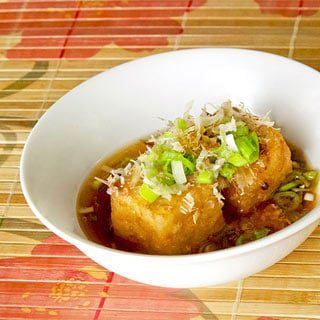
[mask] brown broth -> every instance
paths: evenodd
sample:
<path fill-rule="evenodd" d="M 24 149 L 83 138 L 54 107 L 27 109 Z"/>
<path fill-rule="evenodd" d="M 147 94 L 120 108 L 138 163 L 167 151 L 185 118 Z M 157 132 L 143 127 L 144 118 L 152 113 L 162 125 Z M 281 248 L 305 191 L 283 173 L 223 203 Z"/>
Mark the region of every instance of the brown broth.
<path fill-rule="evenodd" d="M 135 244 L 129 242 L 115 236 L 112 231 L 111 220 L 111 214 L 110 197 L 107 193 L 107 186 L 102 184 L 98 190 L 94 190 L 92 186 L 95 177 L 106 178 L 108 172 L 103 168 L 106 166 L 113 168 L 122 167 L 127 163 L 129 159 L 133 159 L 137 157 L 146 150 L 146 144 L 142 141 L 138 141 L 120 150 L 98 163 L 86 179 L 81 188 L 78 196 L 77 203 L 78 220 L 81 228 L 87 237 L 94 242 L 105 245 L 110 247 L 117 248 L 129 251 L 139 251 Z M 94 214 L 85 214 L 79 213 L 79 208 L 85 208 L 94 206 Z"/>
<path fill-rule="evenodd" d="M 97 243 L 111 247 L 134 252 L 142 252 L 142 250 L 135 244 L 115 236 L 112 229 L 111 220 L 111 212 L 110 197 L 106 192 L 107 186 L 101 185 L 98 190 L 94 190 L 92 186 L 95 177 L 106 178 L 108 174 L 104 166 L 115 168 L 124 166 L 129 160 L 137 157 L 146 150 L 146 145 L 144 141 L 139 141 L 117 152 L 113 155 L 99 162 L 84 182 L 80 190 L 77 201 L 78 220 L 82 230 L 89 239 Z M 234 212 L 235 210 L 226 203 L 223 208 L 223 213 L 226 223 L 226 227 L 220 232 L 214 235 L 209 239 L 206 247 L 201 251 L 209 251 L 226 248 L 236 245 L 236 240 L 250 224 L 259 225 L 259 213 L 263 211 L 267 206 L 274 204 L 272 199 L 262 203 L 248 216 L 238 217 Z M 287 221 L 290 224 L 299 219 L 311 210 L 316 205 L 316 196 L 314 201 L 302 201 L 302 204 L 293 212 L 284 212 L 285 216 L 282 222 L 275 226 L 269 228 L 271 233 L 279 230 L 286 226 L 283 221 Z M 306 160 L 302 151 L 291 144 L 289 144 L 292 154 L 292 160 L 301 163 L 301 169 L 307 170 L 311 170 Z M 81 208 L 93 207 L 95 212 L 89 213 L 78 213 Z M 313 181 L 310 188 L 314 194 L 317 181 Z"/>

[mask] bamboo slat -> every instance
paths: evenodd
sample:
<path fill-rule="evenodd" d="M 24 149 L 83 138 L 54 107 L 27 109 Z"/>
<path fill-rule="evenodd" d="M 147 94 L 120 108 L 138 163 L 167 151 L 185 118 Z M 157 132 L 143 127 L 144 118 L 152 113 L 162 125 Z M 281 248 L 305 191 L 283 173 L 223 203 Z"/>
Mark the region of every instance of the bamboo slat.
<path fill-rule="evenodd" d="M 176 320 L 303 320 L 320 319 L 320 225 L 301 246 L 274 266 L 243 280 L 215 287 L 179 290 L 152 287 L 130 281 L 98 266 L 73 246 L 63 241 L 42 225 L 29 208 L 23 196 L 19 178 L 19 168 L 21 153 L 27 138 L 39 118 L 61 97 L 74 87 L 98 73 L 123 63 L 152 54 L 187 48 L 224 46 L 262 50 L 292 58 L 320 71 L 320 0 L 142 0 L 81 0 L 0 0 L 0 319 L 67 319 Z"/>

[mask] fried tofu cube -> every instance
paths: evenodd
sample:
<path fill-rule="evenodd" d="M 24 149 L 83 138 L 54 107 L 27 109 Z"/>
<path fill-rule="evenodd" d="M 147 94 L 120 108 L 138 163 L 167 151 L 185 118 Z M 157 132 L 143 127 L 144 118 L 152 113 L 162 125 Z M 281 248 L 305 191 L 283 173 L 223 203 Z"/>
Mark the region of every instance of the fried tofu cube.
<path fill-rule="evenodd" d="M 224 221 L 221 208 L 222 206 L 218 199 L 213 195 L 212 186 L 204 185 L 190 187 L 180 195 L 173 195 L 171 201 L 161 198 L 150 204 L 139 195 L 139 186 L 133 187 L 125 186 L 111 195 L 111 203 L 112 209 L 111 216 L 113 228 L 116 235 L 124 239 L 137 244 L 144 249 L 141 251 L 151 254 L 163 254 L 170 255 L 197 252 L 198 248 L 206 241 L 209 236 L 221 230 L 224 225 Z"/>
<path fill-rule="evenodd" d="M 223 192 L 227 203 L 239 213 L 245 213 L 261 202 L 268 200 L 283 181 L 292 170 L 291 152 L 285 140 L 280 132 L 272 127 L 262 126 L 257 131 L 260 143 L 260 153 L 258 161 L 250 165 L 239 168 L 235 174 L 229 187 Z"/>

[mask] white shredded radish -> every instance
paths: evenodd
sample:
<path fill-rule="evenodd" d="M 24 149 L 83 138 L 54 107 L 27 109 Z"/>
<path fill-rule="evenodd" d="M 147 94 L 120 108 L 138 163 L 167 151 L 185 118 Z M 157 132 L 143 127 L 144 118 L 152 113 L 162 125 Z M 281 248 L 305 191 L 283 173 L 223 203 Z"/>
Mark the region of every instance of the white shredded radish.
<path fill-rule="evenodd" d="M 215 174 L 215 176 L 217 176 L 219 172 L 219 171 L 223 165 L 226 161 L 224 158 L 218 158 L 215 162 L 211 167 L 211 169 Z"/>
<path fill-rule="evenodd" d="M 274 121 L 271 121 L 270 118 L 271 111 L 268 111 L 264 116 L 259 118 L 259 116 L 257 122 L 259 125 L 263 125 L 271 127 L 274 125 Z"/>
<path fill-rule="evenodd" d="M 109 185 L 108 181 L 105 180 L 98 177 L 94 177 L 94 179 L 108 186 L 109 186 Z"/>
<path fill-rule="evenodd" d="M 201 170 L 202 169 L 204 165 L 204 161 L 205 159 L 208 155 L 208 151 L 206 149 L 202 149 L 197 159 L 196 160 L 196 168 L 197 170 Z"/>
<path fill-rule="evenodd" d="M 210 114 L 210 115 L 214 115 L 218 108 L 213 105 L 210 103 L 206 103 L 203 108 L 205 111 L 206 112 Z"/>
<path fill-rule="evenodd" d="M 196 211 L 193 215 L 192 217 L 194 225 L 195 224 L 196 224 L 198 219 L 200 215 L 199 211 Z"/>
<path fill-rule="evenodd" d="M 77 211 L 81 214 L 85 214 L 94 212 L 94 208 L 92 205 L 91 207 L 81 208 Z"/>
<path fill-rule="evenodd" d="M 223 205 L 224 204 L 223 200 L 225 200 L 224 196 L 221 194 L 217 187 L 218 185 L 218 183 L 215 183 L 213 186 L 213 193 L 214 195 L 220 203 L 221 204 Z"/>
<path fill-rule="evenodd" d="M 311 193 L 305 193 L 304 198 L 305 201 L 314 201 L 314 195 Z"/>
<path fill-rule="evenodd" d="M 230 122 L 224 124 L 220 124 L 219 126 L 220 134 L 228 132 L 236 131 L 237 129 L 236 122 L 234 118 L 232 116 L 232 120 L 231 118 Z"/>
<path fill-rule="evenodd" d="M 187 182 L 187 180 L 186 175 L 185 175 L 182 161 L 178 161 L 173 160 L 171 163 L 172 172 L 174 179 L 175 180 L 177 184 L 183 184 Z"/>
<path fill-rule="evenodd" d="M 226 137 L 226 142 L 228 146 L 232 151 L 237 152 L 239 151 L 234 138 L 233 134 L 227 134 Z"/>
<path fill-rule="evenodd" d="M 180 212 L 184 214 L 188 214 L 188 213 L 192 212 L 195 204 L 195 201 L 191 193 L 189 191 L 184 197 L 182 201 L 182 203 L 180 207 Z"/>

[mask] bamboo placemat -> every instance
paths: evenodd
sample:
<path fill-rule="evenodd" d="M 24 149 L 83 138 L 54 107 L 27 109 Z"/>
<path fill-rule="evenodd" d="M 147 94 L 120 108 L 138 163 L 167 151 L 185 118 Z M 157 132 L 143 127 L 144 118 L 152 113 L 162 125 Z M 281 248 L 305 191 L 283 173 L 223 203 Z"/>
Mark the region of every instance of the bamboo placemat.
<path fill-rule="evenodd" d="M 282 55 L 305 63 L 320 70 L 320 0 L 154 0 L 112 0 L 100 1 L 50 0 L 0 0 L 0 249 L 0 319 L 110 319 L 169 320 L 232 319 L 243 320 L 300 319 L 320 319 L 320 226 L 307 241 L 285 259 L 268 269 L 247 279 L 217 287 L 186 290 L 161 289 L 132 282 L 100 267 L 84 256 L 79 251 L 50 232 L 36 219 L 27 205 L 21 191 L 18 171 L 20 156 L 26 139 L 34 124 L 51 105 L 68 91 L 83 81 L 99 72 L 127 61 L 151 54 L 184 48 L 225 46 L 257 49 Z"/>

